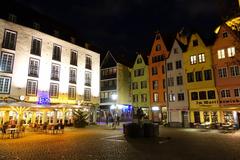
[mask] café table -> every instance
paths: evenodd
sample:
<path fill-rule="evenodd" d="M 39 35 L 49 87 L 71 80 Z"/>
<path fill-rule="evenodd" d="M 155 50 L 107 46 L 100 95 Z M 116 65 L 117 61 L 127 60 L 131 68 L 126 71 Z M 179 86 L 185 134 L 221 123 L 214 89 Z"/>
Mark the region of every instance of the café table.
<path fill-rule="evenodd" d="M 10 132 L 10 138 L 13 137 L 11 138 L 15 138 L 14 135 L 18 133 L 19 129 L 17 128 L 8 128 L 6 131 L 6 132 Z"/>

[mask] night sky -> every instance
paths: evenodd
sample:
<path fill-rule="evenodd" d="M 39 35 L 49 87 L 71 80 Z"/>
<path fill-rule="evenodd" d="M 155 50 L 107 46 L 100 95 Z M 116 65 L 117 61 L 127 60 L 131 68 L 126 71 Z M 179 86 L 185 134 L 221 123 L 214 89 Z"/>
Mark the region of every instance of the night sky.
<path fill-rule="evenodd" d="M 238 0 L 156 0 L 74 0 L 66 0 L 62 1 L 58 0 L 18 0 L 16 1 L 30 7 L 37 11 L 50 17 L 74 29 L 79 33 L 79 37 L 85 41 L 100 48 L 105 52 L 109 50 L 114 53 L 129 55 L 134 55 L 138 51 L 149 54 L 154 36 L 154 35 L 157 30 L 166 35 L 173 35 L 183 27 L 200 32 L 201 35 L 206 36 L 213 32 L 216 27 L 229 15 L 231 15 Z"/>

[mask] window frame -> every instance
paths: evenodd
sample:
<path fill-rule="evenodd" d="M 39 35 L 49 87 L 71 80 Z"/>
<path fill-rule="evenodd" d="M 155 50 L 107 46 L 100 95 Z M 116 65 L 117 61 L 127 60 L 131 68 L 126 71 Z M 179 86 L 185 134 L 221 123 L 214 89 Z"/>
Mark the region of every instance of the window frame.
<path fill-rule="evenodd" d="M 9 79 L 8 90 L 7 92 L 4 92 L 0 91 L 0 94 L 10 94 L 11 90 L 12 77 L 6 76 L 2 76 L 1 74 L 0 78 L 3 78 L 4 80 L 2 90 L 4 91 L 5 84 L 5 82 L 6 84 L 5 79 Z"/>

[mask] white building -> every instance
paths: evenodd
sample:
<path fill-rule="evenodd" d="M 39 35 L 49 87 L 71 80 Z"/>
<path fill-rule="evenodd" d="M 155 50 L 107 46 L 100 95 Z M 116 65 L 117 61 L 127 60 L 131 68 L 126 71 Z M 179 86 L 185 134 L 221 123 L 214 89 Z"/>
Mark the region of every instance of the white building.
<path fill-rule="evenodd" d="M 188 109 L 188 97 L 185 86 L 186 82 L 186 80 L 184 76 L 183 59 L 183 53 L 186 46 L 182 44 L 179 40 L 175 39 L 168 59 L 166 63 L 167 63 L 166 67 L 167 71 L 167 86 L 168 100 L 169 120 L 169 124 L 174 127 L 188 127 L 189 123 L 189 119 L 188 114 L 189 116 Z"/>
<path fill-rule="evenodd" d="M 27 122 L 33 122 L 42 123 L 47 121 L 50 123 L 54 123 L 60 120 L 65 121 L 71 120 L 71 109 L 74 107 L 92 107 L 95 105 L 99 104 L 99 86 L 100 56 L 99 54 L 74 44 L 47 34 L 35 29 L 30 28 L 1 19 L 0 20 L 0 48 L 1 52 L 0 57 L 0 101 L 0 124 L 11 119 L 23 119 Z M 18 104 L 19 97 L 26 102 L 19 105 L 10 102 L 17 102 Z M 12 108 L 13 104 L 19 107 Z"/>

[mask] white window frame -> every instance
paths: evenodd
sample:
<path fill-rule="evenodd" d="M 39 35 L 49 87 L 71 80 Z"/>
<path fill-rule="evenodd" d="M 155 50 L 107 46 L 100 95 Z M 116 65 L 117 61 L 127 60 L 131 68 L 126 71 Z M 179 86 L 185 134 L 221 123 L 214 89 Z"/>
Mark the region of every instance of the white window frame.
<path fill-rule="evenodd" d="M 240 88 L 236 88 L 235 87 L 234 92 L 235 97 L 240 97 Z"/>
<path fill-rule="evenodd" d="M 225 67 L 221 68 L 219 68 L 218 71 L 218 77 L 220 78 L 224 78 L 228 77 L 227 68 Z M 224 69 L 226 72 L 226 74 L 224 74 Z"/>
<path fill-rule="evenodd" d="M 27 81 L 26 94 L 30 96 L 36 96 L 37 95 L 38 85 L 38 81 L 34 80 L 32 80 L 28 79 Z"/>
<path fill-rule="evenodd" d="M 218 55 L 218 59 L 224 59 L 225 57 L 225 50 L 223 49 L 221 49 L 217 51 Z"/>
<path fill-rule="evenodd" d="M 229 47 L 228 49 L 227 47 L 228 57 L 232 57 L 235 56 L 235 47 Z"/>
<path fill-rule="evenodd" d="M 9 94 L 10 92 L 11 81 L 11 77 L 0 76 L 0 93 L 3 94 Z"/>
<path fill-rule="evenodd" d="M 192 55 L 191 57 L 190 55 L 190 64 L 197 64 L 197 56 L 196 55 Z"/>
<path fill-rule="evenodd" d="M 74 86 L 69 86 L 68 91 L 68 99 L 76 99 L 76 87 Z"/>
<path fill-rule="evenodd" d="M 231 94 L 229 89 L 225 89 L 221 90 L 220 94 L 221 92 L 221 97 L 223 98 L 227 98 L 231 97 Z"/>
<path fill-rule="evenodd" d="M 29 67 L 28 76 L 39 77 L 40 60 L 39 59 L 31 58 L 30 56 L 29 63 Z M 31 63 L 32 62 L 34 63 Z M 32 64 L 34 65 L 31 65 Z"/>
<path fill-rule="evenodd" d="M 204 53 L 200 53 L 198 56 L 198 59 L 199 63 L 204 63 L 205 61 L 205 54 Z"/>
<path fill-rule="evenodd" d="M 59 93 L 59 84 L 55 83 L 50 83 L 49 96 L 50 97 L 58 97 Z"/>
<path fill-rule="evenodd" d="M 55 80 L 59 81 L 60 79 L 60 65 L 58 64 L 52 63 L 51 70 L 51 80 Z"/>
<path fill-rule="evenodd" d="M 236 65 L 228 67 L 230 68 L 230 72 L 231 76 L 236 77 L 234 76 L 239 76 L 240 74 L 240 67 Z"/>
<path fill-rule="evenodd" d="M 1 53 L 0 64 L 0 70 L 1 72 L 12 73 L 13 69 L 14 59 L 14 54 L 5 52 L 3 52 Z M 4 57 L 7 56 L 5 60 L 5 58 L 2 57 Z M 11 60 L 10 58 L 11 56 Z"/>
<path fill-rule="evenodd" d="M 158 102 L 159 100 L 159 94 L 155 92 L 154 94 L 153 92 L 153 102 Z"/>
<path fill-rule="evenodd" d="M 86 101 L 90 101 L 91 99 L 91 89 L 89 88 L 85 88 L 84 91 L 84 100 Z M 88 93 L 88 94 L 87 95 L 87 93 Z"/>
<path fill-rule="evenodd" d="M 75 68 L 70 67 L 69 72 L 69 83 L 73 83 L 76 84 L 77 80 L 77 69 Z"/>

